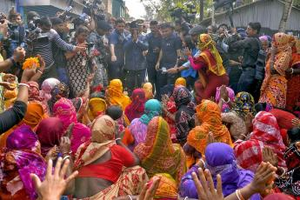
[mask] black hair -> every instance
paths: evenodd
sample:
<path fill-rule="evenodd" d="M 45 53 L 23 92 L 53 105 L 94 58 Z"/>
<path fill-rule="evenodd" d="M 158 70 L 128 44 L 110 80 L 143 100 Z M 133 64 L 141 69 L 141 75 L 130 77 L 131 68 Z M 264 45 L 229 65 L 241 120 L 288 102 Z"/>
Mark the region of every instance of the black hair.
<path fill-rule="evenodd" d="M 289 129 L 287 133 L 291 143 L 293 143 L 299 141 L 300 141 L 300 129 L 298 128 L 291 128 L 293 129 Z"/>
<path fill-rule="evenodd" d="M 126 23 L 124 20 L 125 19 L 119 18 L 115 21 L 116 26 L 117 25 L 121 23 L 127 24 Z"/>
<path fill-rule="evenodd" d="M 195 48 L 195 44 L 193 43 L 192 38 L 190 35 L 188 35 L 184 37 L 184 41 L 186 44 L 186 46 L 190 49 L 191 49 Z"/>
<path fill-rule="evenodd" d="M 158 25 L 158 22 L 154 20 L 150 22 L 150 25 Z"/>
<path fill-rule="evenodd" d="M 162 29 L 166 29 L 169 28 L 173 29 L 173 26 L 169 23 L 164 23 L 160 25 L 161 30 Z"/>
<path fill-rule="evenodd" d="M 257 31 L 257 34 L 259 34 L 261 29 L 261 24 L 258 22 L 251 22 L 247 25 L 249 26 L 253 29 Z"/>
<path fill-rule="evenodd" d="M 255 110 L 257 113 L 261 111 L 265 111 L 266 109 L 267 103 L 257 103 L 257 105 L 256 103 L 254 107 L 255 109 Z"/>
<path fill-rule="evenodd" d="M 38 22 L 40 26 L 52 27 L 52 25 L 51 21 L 49 17 L 43 17 L 38 21 L 40 22 Z"/>
<path fill-rule="evenodd" d="M 123 111 L 121 107 L 119 106 L 112 106 L 108 107 L 106 111 L 106 115 L 110 116 L 113 120 L 116 120 L 122 117 L 123 113 Z"/>
<path fill-rule="evenodd" d="M 80 26 L 76 29 L 75 36 L 76 37 L 82 33 L 89 33 L 89 29 L 87 27 L 83 26 Z"/>

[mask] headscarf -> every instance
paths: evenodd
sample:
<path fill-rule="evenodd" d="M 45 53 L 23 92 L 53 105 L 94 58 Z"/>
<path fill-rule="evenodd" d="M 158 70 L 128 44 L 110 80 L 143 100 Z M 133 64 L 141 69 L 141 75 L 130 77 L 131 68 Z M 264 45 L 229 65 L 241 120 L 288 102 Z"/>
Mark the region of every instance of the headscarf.
<path fill-rule="evenodd" d="M 41 152 L 44 157 L 47 155 L 48 151 L 56 145 L 59 146 L 60 144 L 60 140 L 64 133 L 64 128 L 63 124 L 59 118 L 54 117 L 50 117 L 41 121 L 36 131 L 36 133 L 41 144 Z"/>
<path fill-rule="evenodd" d="M 176 79 L 175 83 L 175 87 L 179 86 L 183 86 L 186 87 L 186 82 L 185 78 L 181 77 L 180 77 Z"/>
<path fill-rule="evenodd" d="M 153 87 L 151 83 L 150 82 L 146 82 L 143 86 L 143 90 L 145 91 L 145 95 L 147 100 L 152 99 L 154 95 L 153 94 Z"/>
<path fill-rule="evenodd" d="M 182 86 L 176 86 L 174 90 L 172 95 L 176 104 L 177 108 L 181 106 L 182 105 L 187 105 L 191 103 L 192 97 L 191 93 L 189 91 L 186 87 Z"/>
<path fill-rule="evenodd" d="M 42 180 L 44 179 L 46 172 L 46 162 L 40 154 L 40 144 L 35 134 L 28 125 L 22 125 L 12 132 L 7 139 L 7 149 L 5 155 L 0 158 L 1 162 L 1 166 L 5 166 L 1 170 L 7 171 L 4 176 L 4 181 L 2 181 L 1 185 L 2 191 L 4 187 L 6 187 L 4 191 L 12 191 L 8 187 L 7 183 L 16 177 L 9 177 L 14 171 L 18 170 L 18 175 L 23 183 L 21 188 L 14 188 L 14 195 L 23 188 L 31 200 L 38 198 L 35 190 L 33 182 L 30 176 L 31 172 L 35 174 Z M 16 184 L 21 185 L 20 183 L 14 183 Z M 22 198 L 26 199 L 24 196 Z"/>
<path fill-rule="evenodd" d="M 219 142 L 222 142 L 228 144 L 232 146 L 231 136 L 229 131 L 226 126 L 222 124 L 221 113 L 219 106 L 215 103 L 209 100 L 203 100 L 200 105 L 199 104 L 196 108 L 196 114 L 198 119 L 201 123 L 201 125 L 196 127 L 189 132 L 187 140 L 187 143 L 193 147 L 199 152 L 203 155 L 206 147 L 206 142 L 209 132 L 212 132 L 215 140 Z"/>
<path fill-rule="evenodd" d="M 235 98 L 235 94 L 233 90 L 230 87 L 226 87 L 227 93 L 228 93 L 228 97 L 232 103 L 233 101 L 234 103 Z M 216 89 L 216 93 L 215 98 L 216 103 L 219 103 L 220 99 L 221 101 L 220 91 L 221 87 L 217 87 Z M 223 103 L 222 110 L 222 112 L 228 112 L 230 109 L 229 105 L 227 103 Z"/>
<path fill-rule="evenodd" d="M 40 92 L 38 83 L 34 81 L 30 81 L 26 83 L 30 86 L 28 87 L 30 87 L 28 93 L 29 93 L 28 96 L 28 101 L 37 101 L 41 102 L 45 99 L 44 98 L 40 96 Z"/>
<path fill-rule="evenodd" d="M 58 84 L 54 86 L 54 87 L 51 92 L 51 99 L 48 101 L 49 107 L 50 110 L 53 111 L 53 107 L 56 102 L 61 98 L 68 98 L 69 96 L 70 91 L 68 85 L 66 85 L 66 84 L 62 82 Z"/>
<path fill-rule="evenodd" d="M 183 175 L 186 171 L 186 166 L 185 155 L 182 148 L 179 144 L 172 144 L 169 132 L 169 127 L 167 122 L 161 117 L 154 117 L 148 125 L 147 134 L 145 142 L 137 145 L 133 152 L 138 156 L 141 161 L 141 166 L 146 169 L 148 175 L 151 177 L 158 173 L 167 173 L 171 175 L 176 181 L 178 183 Z"/>
<path fill-rule="evenodd" d="M 271 67 L 272 65 L 277 72 L 281 76 L 285 77 L 285 72 L 289 67 L 292 56 L 292 50 L 290 44 L 290 36 L 284 33 L 276 33 L 273 37 L 272 45 L 277 48 L 277 52 L 275 56 L 274 61 L 271 56 L 267 61 L 266 68 L 265 78 L 261 88 L 261 93 L 264 93 L 268 85 L 272 75 L 271 72 Z M 273 62 L 273 64 L 270 63 Z"/>
<path fill-rule="evenodd" d="M 162 107 L 160 102 L 158 100 L 154 99 L 149 99 L 145 104 L 144 114 L 140 117 L 140 121 L 145 124 L 147 125 L 155 116 L 157 116 L 161 115 L 162 111 Z"/>
<path fill-rule="evenodd" d="M 143 89 L 142 89 L 139 88 L 134 90 L 131 96 L 131 100 L 132 102 L 127 106 L 125 110 L 125 114 L 129 120 L 130 121 L 131 121 L 136 118 L 140 118 L 144 112 L 145 104 L 146 100 L 145 93 Z"/>
<path fill-rule="evenodd" d="M 157 174 L 153 177 L 150 179 L 149 183 L 152 183 L 155 177 L 160 178 L 160 181 L 157 189 L 154 196 L 154 199 L 166 200 L 170 200 L 172 199 L 176 200 L 178 199 L 178 195 L 177 193 L 178 189 L 176 181 L 169 174 L 165 173 L 160 173 L 158 174 Z"/>
<path fill-rule="evenodd" d="M 282 167 L 286 167 L 283 157 L 283 153 L 285 150 L 285 146 L 283 142 L 277 122 L 276 118 L 270 113 L 264 111 L 260 111 L 255 117 L 253 121 L 253 131 L 250 136 L 249 140 L 242 142 L 237 142 L 234 149 L 238 164 L 245 169 L 249 169 L 255 173 L 257 168 L 262 161 L 262 151 L 265 146 L 269 147 L 277 154 L 278 160 L 278 165 Z"/>
<path fill-rule="evenodd" d="M 113 79 L 112 81 L 111 79 L 109 86 L 107 87 L 106 94 L 106 99 L 109 105 L 118 105 L 122 107 L 123 111 L 124 111 L 126 107 L 130 104 L 130 98 L 127 96 L 123 94 L 123 87 L 122 83 L 120 79 Z"/>
<path fill-rule="evenodd" d="M 29 102 L 27 106 L 27 110 L 25 115 L 22 121 L 24 123 L 28 125 L 34 130 L 39 123 L 40 123 L 42 119 L 46 118 L 47 116 L 43 107 L 40 103 L 34 102 Z"/>
<path fill-rule="evenodd" d="M 250 93 L 246 92 L 240 92 L 236 95 L 235 99 L 233 108 L 232 108 L 240 117 L 244 119 L 247 115 L 249 113 L 253 115 L 254 117 L 255 110 L 254 105 L 255 107 L 255 102 L 253 97 Z"/>
<path fill-rule="evenodd" d="M 85 166 L 92 163 L 102 156 L 107 152 L 108 152 L 110 147 L 115 144 L 115 126 L 116 126 L 115 122 L 112 118 L 107 115 L 103 115 L 95 119 L 91 128 L 92 135 L 91 139 L 80 146 L 77 152 L 74 165 L 77 170 L 84 166 Z M 97 149 L 97 151 L 94 150 Z"/>
<path fill-rule="evenodd" d="M 206 61 L 209 70 L 218 76 L 221 76 L 227 73 L 223 65 L 223 61 L 215 45 L 215 42 L 214 42 L 209 34 L 201 34 L 199 37 L 199 45 L 198 47 L 201 51 L 200 56 Z"/>
<path fill-rule="evenodd" d="M 107 107 L 106 101 L 104 99 L 100 98 L 96 97 L 98 98 L 91 98 L 89 101 L 89 111 L 88 111 L 90 119 L 93 120 L 98 116 L 104 113 L 105 113 L 105 111 Z"/>
<path fill-rule="evenodd" d="M 64 128 L 64 131 L 68 128 L 70 124 L 74 123 L 73 132 L 72 131 L 71 142 L 71 149 L 74 154 L 77 150 L 80 145 L 89 139 L 91 135 L 90 130 L 88 127 L 83 124 L 78 122 L 77 120 L 76 111 L 74 106 L 70 100 L 65 98 L 61 98 L 54 104 L 53 111 L 54 116 L 59 118 L 63 124 Z"/>
<path fill-rule="evenodd" d="M 216 175 L 220 174 L 222 178 L 222 190 L 225 197 L 233 193 L 238 189 L 242 188 L 247 185 L 253 180 L 254 176 L 253 172 L 247 170 L 239 169 L 237 165 L 236 160 L 233 149 L 229 145 L 222 143 L 211 143 L 206 147 L 205 154 L 206 162 L 206 166 L 210 171 L 212 175 L 215 186 L 217 184 Z M 259 195 L 258 197 L 254 199 L 260 199 Z"/>
<path fill-rule="evenodd" d="M 283 142 L 280 132 L 279 126 L 278 126 L 276 118 L 270 113 L 264 111 L 260 111 L 255 117 L 253 121 L 253 131 L 251 135 L 250 139 L 254 139 L 260 141 L 262 141 L 265 145 L 270 147 L 277 154 L 278 158 L 278 165 L 282 167 L 285 167 L 286 165 L 283 159 L 283 152 L 284 152 L 286 148 Z"/>
<path fill-rule="evenodd" d="M 44 81 L 41 86 L 41 96 L 47 101 L 51 99 L 51 92 L 54 87 L 61 82 L 57 79 L 53 78 L 49 78 L 45 80 Z"/>

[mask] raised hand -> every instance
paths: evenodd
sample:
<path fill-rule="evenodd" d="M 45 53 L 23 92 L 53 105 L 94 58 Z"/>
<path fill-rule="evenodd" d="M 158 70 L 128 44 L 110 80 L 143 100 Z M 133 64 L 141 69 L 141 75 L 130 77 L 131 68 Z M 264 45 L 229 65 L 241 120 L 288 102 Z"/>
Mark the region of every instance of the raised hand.
<path fill-rule="evenodd" d="M 53 175 L 52 172 L 53 161 L 50 159 L 48 162 L 47 170 L 45 179 L 42 183 L 41 181 L 37 175 L 33 174 L 30 175 L 34 183 L 37 192 L 40 198 L 44 200 L 59 200 L 61 196 L 64 192 L 70 182 L 78 175 L 78 171 L 73 172 L 70 176 L 65 179 L 66 174 L 68 166 L 70 162 L 67 158 L 62 167 L 62 162 L 63 162 L 62 158 L 59 158 L 56 164 L 55 169 Z"/>
<path fill-rule="evenodd" d="M 200 167 L 198 170 L 198 177 L 194 171 L 192 174 L 192 177 L 195 183 L 197 189 L 198 197 L 199 200 L 223 200 L 224 198 L 222 191 L 222 184 L 221 177 L 218 173 L 217 178 L 217 188 L 215 189 L 213 180 L 210 172 L 206 169 L 204 173 Z"/>
<path fill-rule="evenodd" d="M 263 161 L 267 163 L 268 162 L 274 166 L 278 167 L 277 166 L 278 164 L 278 160 L 277 156 L 270 147 L 264 147 L 263 150 L 262 155 L 263 153 Z"/>

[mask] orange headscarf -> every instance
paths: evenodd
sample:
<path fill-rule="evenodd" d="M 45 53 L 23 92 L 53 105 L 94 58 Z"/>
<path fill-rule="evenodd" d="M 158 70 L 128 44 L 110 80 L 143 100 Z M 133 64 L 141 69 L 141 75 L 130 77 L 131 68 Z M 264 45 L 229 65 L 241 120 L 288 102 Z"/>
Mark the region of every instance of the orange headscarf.
<path fill-rule="evenodd" d="M 207 143 L 207 137 L 210 131 L 211 132 L 212 132 L 215 140 L 218 142 L 222 142 L 228 144 L 232 146 L 232 142 L 230 133 L 226 126 L 222 124 L 221 115 L 221 111 L 218 105 L 215 103 L 209 100 L 203 100 L 200 105 L 199 104 L 196 108 L 196 113 L 197 117 L 201 124 L 200 126 L 197 126 L 189 132 L 187 140 L 187 143 L 194 148 L 203 155 L 204 155 L 205 150 Z"/>
<path fill-rule="evenodd" d="M 152 99 L 154 95 L 153 94 L 153 86 L 150 82 L 146 82 L 143 86 L 143 90 L 145 91 L 145 95 L 147 100 Z"/>
<path fill-rule="evenodd" d="M 124 111 L 126 107 L 130 104 L 130 98 L 126 95 L 123 94 L 123 87 L 122 83 L 120 79 L 114 79 L 112 80 L 111 80 L 109 85 L 106 91 L 106 98 L 108 102 L 109 105 L 118 105 L 122 107 L 123 111 Z"/>
<path fill-rule="evenodd" d="M 300 63 L 300 40 L 294 37 L 295 36 L 290 36 L 290 44 L 292 48 L 292 59 L 290 65 L 290 67 L 292 67 Z"/>
<path fill-rule="evenodd" d="M 176 79 L 175 83 L 175 87 L 179 86 L 183 86 L 186 87 L 186 82 L 185 78 L 181 77 L 180 77 Z"/>
<path fill-rule="evenodd" d="M 9 135 L 17 128 L 21 125 L 24 124 L 29 125 L 33 131 L 35 131 L 38 125 L 43 119 L 47 118 L 47 113 L 46 115 L 42 105 L 40 103 L 34 102 L 29 102 L 29 104 L 27 106 L 27 110 L 25 115 L 22 121 L 17 125 L 16 125 L 9 130 L 0 136 L 0 148 L 5 147 L 6 145 L 6 141 Z"/>

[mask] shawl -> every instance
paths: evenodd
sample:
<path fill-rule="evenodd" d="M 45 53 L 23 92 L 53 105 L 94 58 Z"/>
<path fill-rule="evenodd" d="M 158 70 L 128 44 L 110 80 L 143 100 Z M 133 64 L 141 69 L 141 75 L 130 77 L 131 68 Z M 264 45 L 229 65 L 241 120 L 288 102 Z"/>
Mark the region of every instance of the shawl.
<path fill-rule="evenodd" d="M 178 189 L 176 181 L 170 175 L 166 173 L 161 173 L 157 174 L 153 177 L 150 179 L 149 183 L 151 184 L 155 176 L 160 178 L 160 181 L 158 187 L 154 196 L 154 199 L 165 199 L 170 200 L 172 199 L 177 200 L 178 195 L 177 193 Z"/>
<path fill-rule="evenodd" d="M 104 99 L 100 98 L 91 98 L 89 101 L 89 107 L 88 114 L 90 118 L 90 120 L 93 120 L 98 116 L 104 113 L 107 107 L 106 101 Z"/>
<path fill-rule="evenodd" d="M 115 142 L 115 126 L 116 126 L 115 122 L 112 118 L 107 115 L 103 115 L 95 119 L 92 125 L 91 130 L 92 134 L 91 139 L 80 146 L 77 151 L 74 166 L 75 170 L 77 170 L 84 166 L 85 166 L 92 163 L 109 151 L 110 146 L 117 144 Z"/>
<path fill-rule="evenodd" d="M 125 110 L 125 114 L 129 120 L 130 121 L 131 121 L 136 118 L 140 118 L 144 112 L 144 108 L 146 100 L 145 93 L 143 89 L 137 88 L 139 89 L 135 89 L 132 94 L 131 97 L 132 102 L 127 106 Z"/>
<path fill-rule="evenodd" d="M 30 81 L 26 83 L 30 86 L 28 87 L 30 87 L 28 93 L 29 93 L 28 96 L 28 100 L 31 101 L 36 101 L 41 102 L 45 99 L 44 98 L 40 96 L 40 92 L 38 83 L 33 81 Z"/>
<path fill-rule="evenodd" d="M 149 177 L 153 177 L 156 173 L 167 173 L 171 175 L 175 179 L 178 184 L 181 178 L 186 171 L 186 164 L 185 155 L 182 148 L 179 144 L 172 144 L 169 132 L 169 127 L 166 121 L 161 117 L 155 117 L 149 122 L 148 127 L 147 134 L 145 142 L 137 145 L 133 152 L 138 156 L 141 161 L 141 166 L 146 170 Z"/>
<path fill-rule="evenodd" d="M 113 79 L 112 81 L 111 79 L 109 86 L 107 87 L 106 94 L 106 99 L 109 105 L 117 105 L 121 106 L 123 111 L 124 111 L 126 107 L 130 104 L 130 98 L 126 95 L 123 94 L 123 87 L 122 83 L 120 79 Z"/>
<path fill-rule="evenodd" d="M 219 142 L 222 142 L 228 144 L 232 146 L 231 136 L 229 131 L 226 126 L 222 124 L 221 113 L 219 106 L 215 103 L 209 100 L 203 100 L 200 105 L 199 104 L 196 108 L 196 113 L 197 117 L 201 124 L 200 126 L 197 126 L 189 132 L 187 139 L 187 143 L 193 147 L 199 152 L 203 155 L 204 155 L 204 151 L 206 147 L 207 135 L 208 137 L 209 132 L 212 132 L 215 140 Z"/>

